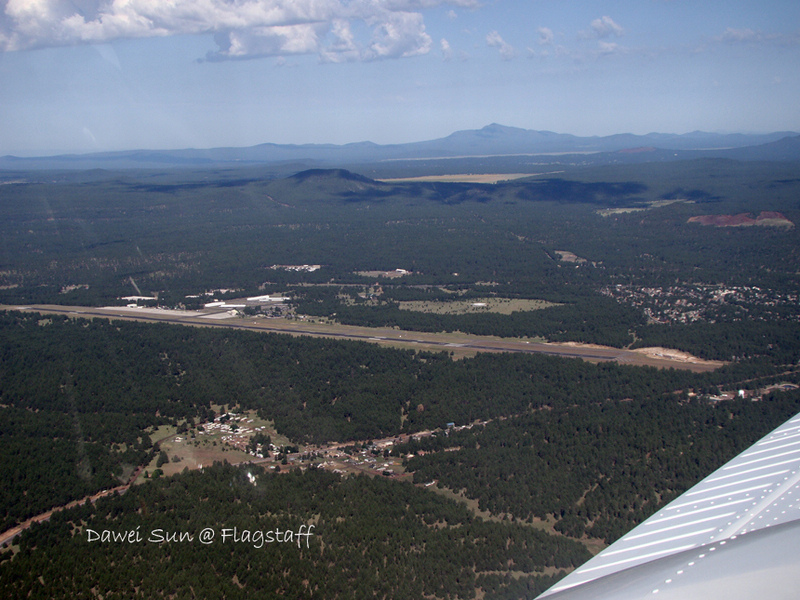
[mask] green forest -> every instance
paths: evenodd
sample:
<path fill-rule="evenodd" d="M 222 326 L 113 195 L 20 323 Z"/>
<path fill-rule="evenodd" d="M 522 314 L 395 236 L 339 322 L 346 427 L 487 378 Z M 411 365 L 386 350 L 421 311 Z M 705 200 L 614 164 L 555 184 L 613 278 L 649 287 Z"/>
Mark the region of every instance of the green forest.
<path fill-rule="evenodd" d="M 416 483 L 434 480 L 478 500 L 481 508 L 494 513 L 510 513 L 521 519 L 557 519 L 555 529 L 578 539 L 585 534 L 612 542 L 763 435 L 800 411 L 800 393 L 774 395 L 758 405 L 747 399 L 714 405 L 702 402 L 679 404 L 672 399 L 597 403 L 530 413 L 486 425 L 396 447 L 394 452 L 416 455 L 408 461 Z"/>
<path fill-rule="evenodd" d="M 243 469 L 218 464 L 201 472 L 189 472 L 133 489 L 124 496 L 62 512 L 21 540 L 19 554 L 0 563 L 0 588 L 4 597 L 83 598 L 97 594 L 105 598 L 197 597 L 216 598 L 286 597 L 299 598 L 476 598 L 476 590 L 485 591 L 488 598 L 509 598 L 538 594 L 554 581 L 550 575 L 578 565 L 591 556 L 579 542 L 514 523 L 486 521 L 471 515 L 463 506 L 412 486 L 379 478 L 353 477 L 345 479 L 320 470 L 268 475 L 251 468 L 257 475 L 253 485 Z M 299 543 L 259 542 L 237 542 L 232 535 L 224 539 L 222 530 L 299 532 L 304 525 L 314 533 Z M 103 542 L 102 531 L 137 532 L 125 542 Z M 199 534 L 208 527 L 216 533 L 212 544 L 200 543 Z M 172 537 L 168 543 L 168 534 L 187 534 L 194 539 Z M 515 577 L 501 575 L 511 571 L 521 574 Z"/>
<path fill-rule="evenodd" d="M 269 421 L 283 441 L 281 468 L 219 463 L 165 477 L 149 476 L 125 491 L 57 513 L 0 547 L 0 596 L 12 598 L 531 598 L 800 410 L 800 243 L 797 226 L 714 227 L 688 221 L 692 216 L 777 213 L 800 224 L 800 179 L 794 163 L 741 163 L 722 159 L 681 162 L 584 168 L 494 184 L 383 182 L 346 170 L 311 170 L 288 176 L 253 171 L 110 171 L 16 174 L 0 193 L 0 392 L 0 531 L 8 530 L 35 515 L 125 483 L 138 468 L 171 460 L 153 439 L 159 427 L 199 436 L 198 427 L 228 409 Z M 286 295 L 289 316 L 362 326 L 599 344 L 620 348 L 667 347 L 725 363 L 705 373 L 521 353 L 482 353 L 466 358 L 367 343 L 258 332 L 46 314 L 25 309 L 32 304 L 123 306 L 128 295 L 154 297 L 148 304 L 168 308 L 196 308 L 210 290 L 222 300 L 269 294 Z M 287 461 L 307 446 L 338 443 L 366 450 L 379 438 L 404 469 L 371 477 L 334 472 L 317 456 Z M 295 531 L 315 526 L 307 544 L 199 542 L 202 530 Z M 509 312 L 424 312 L 404 304 L 486 300 L 546 300 L 545 308 Z M 184 535 L 184 539 L 147 539 L 154 530 Z M 269 435 L 257 434 L 250 446 L 269 445 Z M 407 270 L 392 279 L 366 272 Z M 293 265 L 320 265 L 316 270 L 288 269 Z"/>

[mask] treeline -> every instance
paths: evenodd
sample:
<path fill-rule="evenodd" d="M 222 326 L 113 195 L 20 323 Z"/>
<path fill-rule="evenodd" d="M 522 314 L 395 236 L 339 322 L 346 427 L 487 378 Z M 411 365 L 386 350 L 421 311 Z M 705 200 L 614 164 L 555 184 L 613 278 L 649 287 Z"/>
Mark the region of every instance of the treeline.
<path fill-rule="evenodd" d="M 411 485 L 380 478 L 353 477 L 341 479 L 338 475 L 313 469 L 303 473 L 269 474 L 256 467 L 238 468 L 217 464 L 200 472 L 190 472 L 131 488 L 126 494 L 55 514 L 49 522 L 32 528 L 19 539 L 19 553 L 0 553 L 0 595 L 7 597 L 77 598 L 98 594 L 105 598 L 152 597 L 297 598 L 446 598 L 504 598 L 521 591 L 533 597 L 556 581 L 542 572 L 545 568 L 572 569 L 591 556 L 579 542 L 514 523 L 484 521 L 471 515 L 464 506 Z M 288 543 L 246 543 L 222 538 L 222 530 L 237 528 L 240 538 L 247 532 L 306 531 L 312 526 L 313 536 Z M 138 532 L 141 541 L 113 542 L 89 541 L 89 531 Z M 149 542 L 153 531 L 191 535 L 194 541 Z M 201 544 L 197 536 L 207 527 L 216 532 L 212 544 Z M 255 485 L 249 481 L 248 472 L 256 476 Z"/>
<path fill-rule="evenodd" d="M 451 430 L 395 448 L 396 454 L 423 453 L 407 461 L 417 483 L 433 481 L 478 500 L 480 508 L 497 514 L 508 513 L 520 519 L 557 518 L 556 529 L 576 538 L 585 535 L 601 538 L 610 543 L 800 410 L 800 391 L 773 394 L 762 402 L 740 400 L 714 404 L 659 398 L 642 401 L 612 401 L 543 410 L 458 431 Z"/>

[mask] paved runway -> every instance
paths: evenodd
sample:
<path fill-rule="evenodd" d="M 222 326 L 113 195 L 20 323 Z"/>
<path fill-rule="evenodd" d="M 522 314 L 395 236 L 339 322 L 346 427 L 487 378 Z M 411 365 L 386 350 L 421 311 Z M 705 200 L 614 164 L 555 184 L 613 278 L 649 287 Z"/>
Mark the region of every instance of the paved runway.
<path fill-rule="evenodd" d="M 321 324 L 281 319 L 247 318 L 235 317 L 225 318 L 229 309 L 223 307 L 210 310 L 192 311 L 122 307 L 91 307 L 44 305 L 0 306 L 4 310 L 25 310 L 78 317 L 119 318 L 129 320 L 236 329 L 352 340 L 391 345 L 409 345 L 431 350 L 466 349 L 478 352 L 511 352 L 549 355 L 578 358 L 590 361 L 614 361 L 627 364 L 706 371 L 719 367 L 721 363 L 706 361 L 689 362 L 664 356 L 660 357 L 646 355 L 640 352 L 609 347 L 560 343 L 546 343 L 459 334 L 439 334 L 409 331 L 386 328 L 373 328 Z"/>

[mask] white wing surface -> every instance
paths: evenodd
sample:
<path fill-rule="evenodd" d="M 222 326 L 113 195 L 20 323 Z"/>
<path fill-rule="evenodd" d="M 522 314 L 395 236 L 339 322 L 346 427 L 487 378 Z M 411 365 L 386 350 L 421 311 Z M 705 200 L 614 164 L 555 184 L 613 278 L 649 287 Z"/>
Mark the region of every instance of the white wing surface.
<path fill-rule="evenodd" d="M 670 598 L 685 600 L 775 598 L 800 598 L 800 415 L 797 415 L 706 478 L 542 594 L 539 598 L 551 600 Z"/>

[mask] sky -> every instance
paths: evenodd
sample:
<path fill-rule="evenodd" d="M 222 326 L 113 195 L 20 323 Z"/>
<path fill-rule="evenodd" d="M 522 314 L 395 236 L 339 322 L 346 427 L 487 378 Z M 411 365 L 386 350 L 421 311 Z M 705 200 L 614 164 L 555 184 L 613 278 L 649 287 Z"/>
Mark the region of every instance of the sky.
<path fill-rule="evenodd" d="M 586 136 L 625 133 L 747 132 L 800 131 L 800 2 L 793 0 L 0 0 L 0 154 L 25 156 L 135 149 L 165 149 L 249 146 L 261 143 L 401 143 L 439 138 L 458 130 L 478 129 L 491 123 Z"/>

